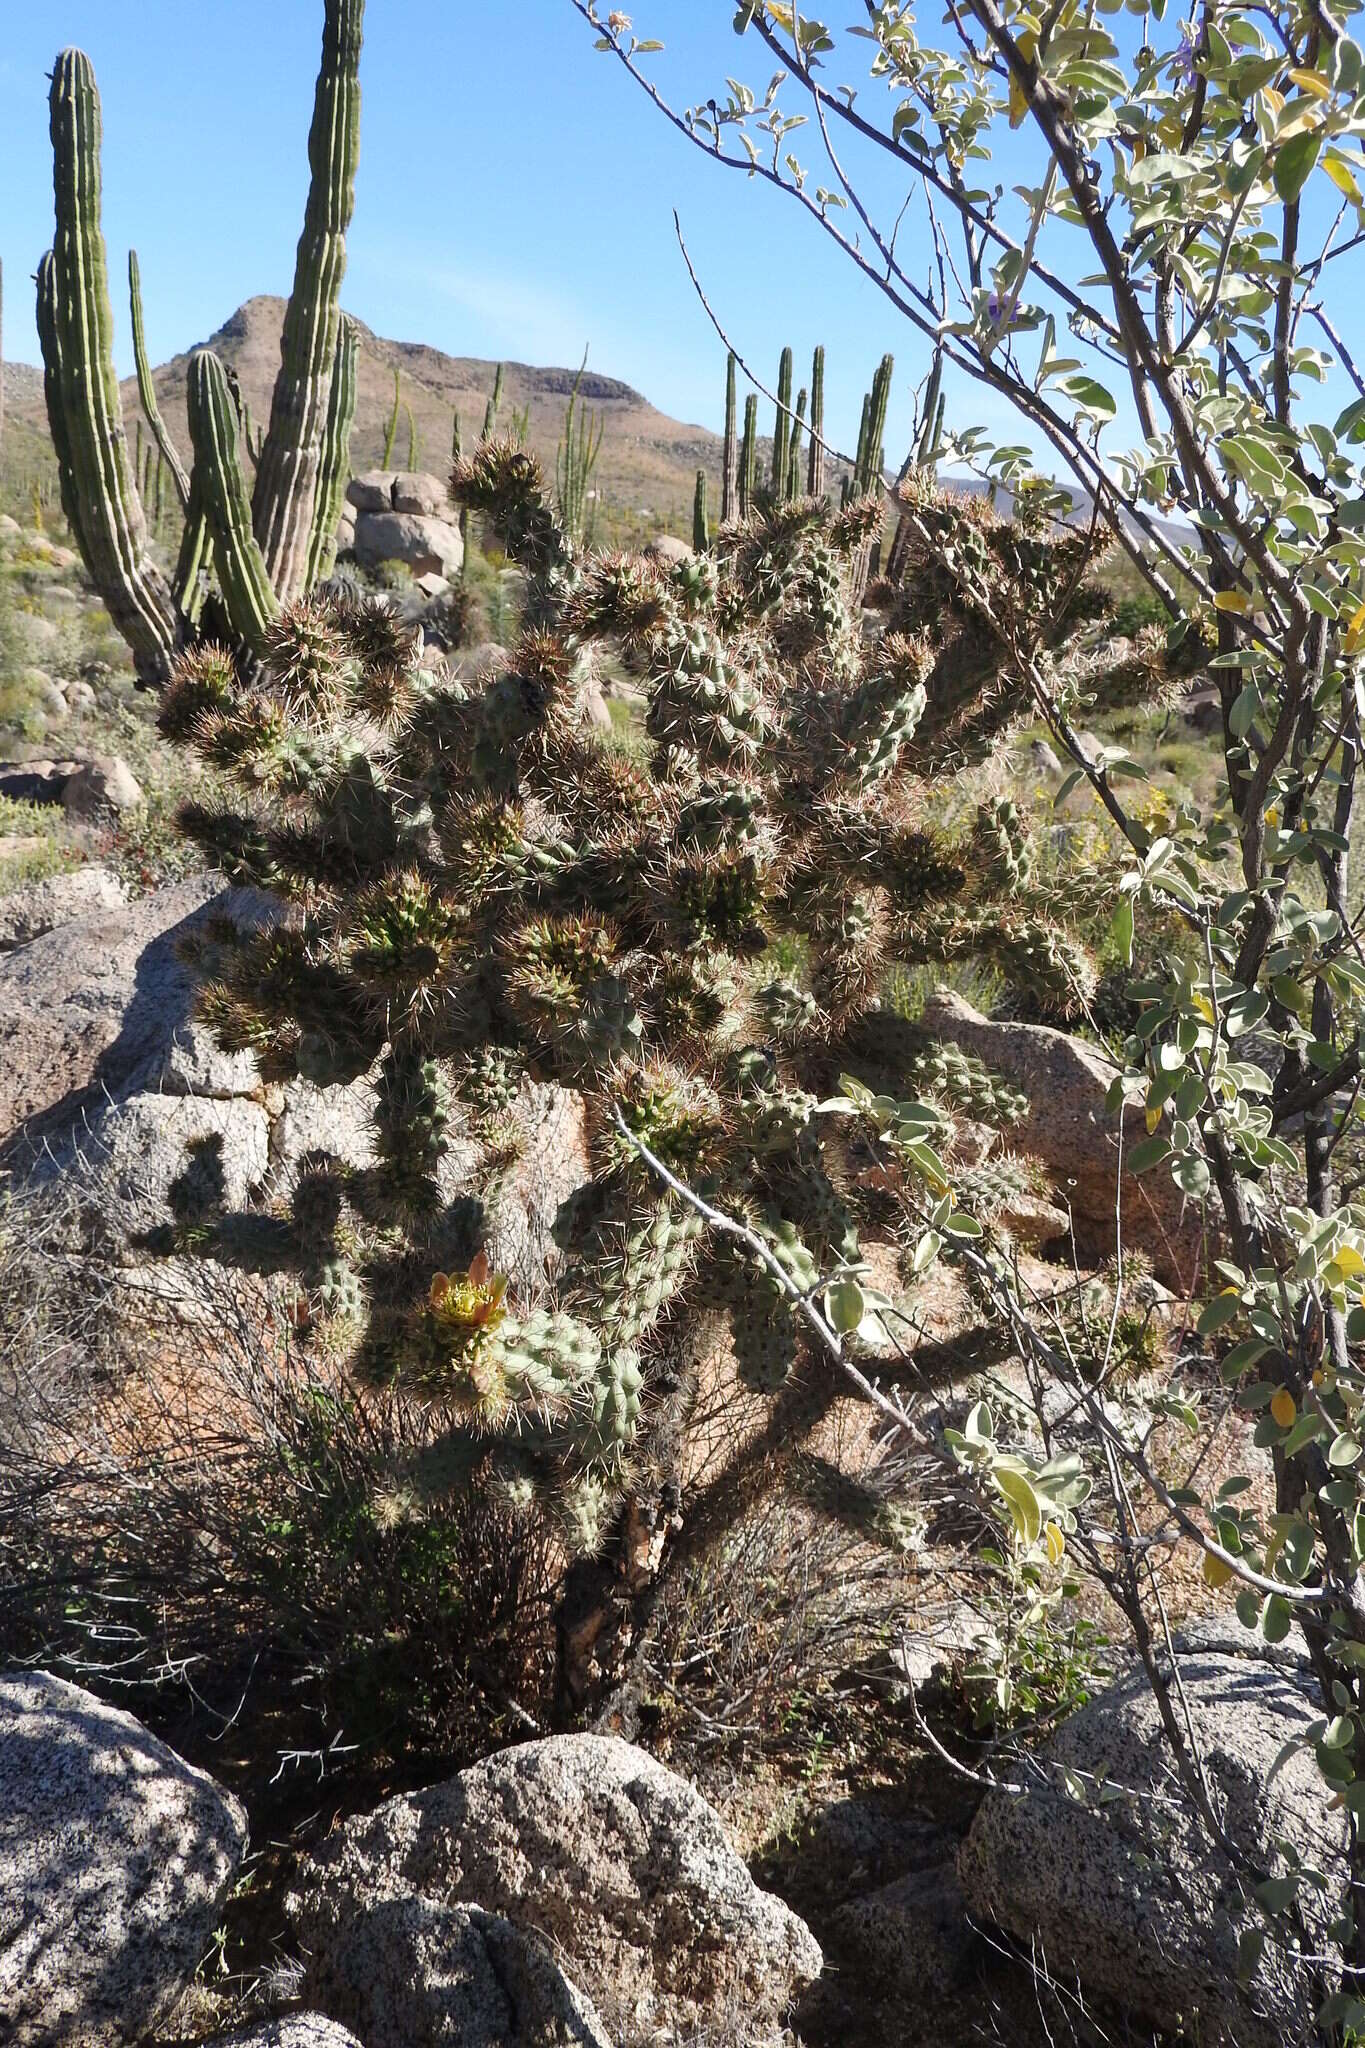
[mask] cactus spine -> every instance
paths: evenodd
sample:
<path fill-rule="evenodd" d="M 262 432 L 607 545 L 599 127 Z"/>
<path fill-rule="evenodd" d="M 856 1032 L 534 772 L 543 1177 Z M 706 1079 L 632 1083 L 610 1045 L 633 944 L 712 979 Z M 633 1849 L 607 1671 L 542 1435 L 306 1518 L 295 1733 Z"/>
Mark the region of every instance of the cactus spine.
<path fill-rule="evenodd" d="M 197 626 L 211 523 L 215 562 L 229 609 L 249 621 L 252 646 L 262 613 L 302 593 L 315 563 L 327 554 L 315 530 L 331 494 L 336 435 L 347 415 L 334 401 L 333 384 L 344 361 L 338 296 L 345 265 L 345 231 L 351 215 L 359 129 L 358 73 L 364 0 L 326 0 L 322 53 L 309 146 L 312 177 L 268 430 L 260 446 L 249 525 L 243 530 L 237 515 L 236 411 L 231 442 L 235 475 L 186 479 L 157 410 L 143 339 L 140 281 L 135 257 L 129 270 L 139 390 L 155 440 L 186 512 L 174 589 L 168 585 L 148 555 L 146 520 L 124 429 L 112 353 L 112 315 L 100 214 L 101 107 L 92 66 L 80 50 L 62 51 L 54 67 L 50 98 L 56 228 L 53 248 L 39 266 L 37 315 L 48 413 L 67 518 L 93 581 L 133 655 L 140 679 L 159 686 Z M 200 407 L 204 460 L 229 445 Z M 260 557 L 225 562 L 222 549 L 254 534 Z M 258 577 L 263 565 L 271 604 L 265 607 Z"/>
<path fill-rule="evenodd" d="M 693 512 L 693 534 L 692 543 L 694 551 L 700 554 L 706 552 L 709 546 L 707 473 L 704 468 L 697 468 Z"/>
<path fill-rule="evenodd" d="M 807 479 L 807 491 L 810 496 L 824 495 L 824 394 L 825 350 L 823 345 L 817 345 L 812 359 L 810 429 L 811 435 Z"/>
<path fill-rule="evenodd" d="M 734 517 L 737 480 L 737 411 L 736 392 L 737 360 L 732 350 L 727 359 L 726 390 L 720 516 L 722 525 L 726 524 Z"/>

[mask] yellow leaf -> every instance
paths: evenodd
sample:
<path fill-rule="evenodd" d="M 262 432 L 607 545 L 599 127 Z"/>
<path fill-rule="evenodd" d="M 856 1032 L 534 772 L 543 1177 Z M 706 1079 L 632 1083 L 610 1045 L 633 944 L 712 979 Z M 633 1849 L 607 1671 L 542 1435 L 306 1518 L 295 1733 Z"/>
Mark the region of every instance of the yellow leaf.
<path fill-rule="evenodd" d="M 1276 116 L 1280 114 L 1285 104 L 1284 96 L 1275 89 L 1268 86 L 1263 89 L 1261 97 Z"/>
<path fill-rule="evenodd" d="M 1251 598 L 1244 592 L 1236 589 L 1216 592 L 1213 600 L 1215 608 L 1221 612 L 1241 614 L 1248 613 L 1252 608 Z"/>
<path fill-rule="evenodd" d="M 1028 117 L 1028 100 L 1023 86 L 1015 74 L 1011 73 L 1009 84 L 1009 124 L 1012 129 L 1018 129 Z"/>
<path fill-rule="evenodd" d="M 1006 1500 L 1018 1537 L 1025 1547 L 1031 1549 L 1040 1534 L 1042 1522 L 1041 1510 L 1038 1498 L 1031 1484 L 1024 1475 L 1002 1465 L 992 1475 L 997 1487 Z"/>
<path fill-rule="evenodd" d="M 1327 175 L 1342 193 L 1358 206 L 1365 203 L 1359 186 L 1349 164 L 1341 156 L 1329 151 L 1323 159 L 1323 167 Z"/>
<path fill-rule="evenodd" d="M 1334 1255 L 1331 1264 L 1342 1273 L 1343 1277 L 1349 1277 L 1365 1272 L 1365 1258 L 1356 1247 L 1348 1243 L 1341 1246 Z"/>
<path fill-rule="evenodd" d="M 1192 998 L 1195 1007 L 1208 1023 L 1212 1024 L 1214 1020 L 1214 1013 L 1210 1000 L 1200 992 L 1195 991 Z"/>
<path fill-rule="evenodd" d="M 1215 1590 L 1226 1584 L 1233 1575 L 1231 1566 L 1220 1557 L 1206 1551 L 1203 1557 L 1201 1571 L 1204 1583 Z"/>
<path fill-rule="evenodd" d="M 1287 1388 L 1280 1387 L 1270 1401 L 1270 1412 L 1277 1425 L 1284 1429 L 1290 1428 L 1296 1419 L 1297 1407 L 1293 1396 Z"/>
<path fill-rule="evenodd" d="M 1288 73 L 1289 78 L 1303 91 L 1320 100 L 1325 100 L 1331 97 L 1331 87 L 1328 81 L 1316 72 L 1301 68 L 1293 68 Z"/>
<path fill-rule="evenodd" d="M 1365 647 L 1365 604 L 1362 604 L 1352 617 L 1347 627 L 1343 640 L 1344 651 L 1349 655 L 1353 655 Z"/>
<path fill-rule="evenodd" d="M 1054 1567 L 1061 1563 L 1065 1550 L 1065 1536 L 1056 1522 L 1049 1522 L 1046 1527 L 1045 1536 L 1049 1561 Z"/>
<path fill-rule="evenodd" d="M 1157 1130 L 1162 1118 L 1164 1108 L 1160 1105 L 1148 1107 L 1145 1114 L 1146 1127 L 1149 1134 L 1153 1133 Z"/>

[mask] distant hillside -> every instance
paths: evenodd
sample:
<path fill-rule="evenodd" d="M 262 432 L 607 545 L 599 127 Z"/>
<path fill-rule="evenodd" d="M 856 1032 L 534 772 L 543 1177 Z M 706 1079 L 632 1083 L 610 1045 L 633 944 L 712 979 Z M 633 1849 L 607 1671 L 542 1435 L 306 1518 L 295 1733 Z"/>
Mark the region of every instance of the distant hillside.
<path fill-rule="evenodd" d="M 588 370 L 580 394 L 605 423 L 595 483 L 605 503 L 636 529 L 660 524 L 685 532 L 690 522 L 696 468 L 706 466 L 717 492 L 721 443 L 718 435 L 663 415 L 631 386 Z M 466 448 L 478 439 L 496 367 L 492 362 L 448 355 L 424 344 L 386 340 L 359 323 L 360 332 L 357 407 L 351 459 L 357 473 L 380 463 L 392 403 L 394 368 L 401 370 L 403 403 L 411 407 L 418 437 L 418 466 L 443 475 L 450 459 L 454 409 L 460 410 Z M 242 305 L 208 341 L 236 375 L 256 423 L 265 424 L 278 365 L 285 301 L 262 295 Z M 504 370 L 502 421 L 524 408 L 529 410 L 528 439 L 551 475 L 574 369 L 508 363 Z M 29 454 L 31 436 L 46 436 L 41 373 L 27 365 L 6 366 L 6 428 Z M 188 459 L 185 401 L 188 352 L 154 370 L 158 399 L 173 436 Z M 135 379 L 123 382 L 124 415 L 130 438 L 140 417 Z M 401 413 L 394 460 L 401 466 L 408 460 L 408 428 Z"/>

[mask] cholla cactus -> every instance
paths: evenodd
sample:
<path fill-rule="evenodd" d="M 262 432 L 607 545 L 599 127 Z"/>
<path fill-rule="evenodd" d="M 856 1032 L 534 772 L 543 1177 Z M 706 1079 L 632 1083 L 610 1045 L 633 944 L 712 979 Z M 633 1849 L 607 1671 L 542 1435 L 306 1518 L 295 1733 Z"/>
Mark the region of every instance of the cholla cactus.
<path fill-rule="evenodd" d="M 310 1289 L 359 1318 L 358 1355 L 372 1373 L 402 1380 L 449 1411 L 450 1431 L 417 1491 L 483 1477 L 556 1512 L 571 1543 L 599 1541 L 622 1491 L 651 1458 L 662 1326 L 698 1307 L 729 1309 L 741 1371 L 756 1388 L 779 1388 L 801 1354 L 801 1333 L 766 1275 L 708 1238 L 696 1214 L 646 1171 L 626 1131 L 687 1183 L 749 1219 L 803 1282 L 857 1253 L 865 1196 L 820 1105 L 842 1065 L 854 1072 L 891 969 L 973 951 L 1028 977 L 1064 1016 L 1081 1002 L 1091 973 L 1078 939 L 1030 897 L 1027 834 L 1002 805 L 957 837 L 933 824 L 935 781 L 978 731 L 1001 732 L 1016 692 L 993 673 L 988 715 L 960 683 L 974 615 L 946 589 L 934 631 L 897 631 L 866 647 L 848 617 L 847 580 L 882 511 L 873 497 L 836 511 L 822 498 L 798 498 L 720 529 L 712 553 L 671 566 L 625 554 L 577 558 L 558 523 L 534 456 L 511 442 L 488 439 L 453 470 L 454 495 L 488 521 L 530 578 L 533 617 L 504 672 L 478 689 L 419 665 L 414 637 L 379 600 L 312 599 L 283 612 L 248 680 L 225 654 L 202 649 L 179 665 L 162 722 L 238 780 L 238 807 L 187 807 L 186 828 L 236 878 L 277 892 L 289 913 L 269 928 L 215 930 L 199 1006 L 225 1046 L 252 1048 L 267 1078 L 373 1079 L 377 1163 L 363 1171 L 312 1160 L 275 1251 Z M 483 1261 L 452 1271 L 445 1163 L 455 1123 L 506 1110 L 524 1076 L 582 1091 L 594 1139 L 595 1178 L 569 1218 L 568 1262 L 553 1300 L 516 1300 Z M 622 752 L 585 718 L 596 650 L 607 649 L 642 686 L 646 749 Z M 1073 589 L 1074 549 L 1032 543 L 1025 579 L 995 550 L 999 598 L 1020 616 Z M 1019 1103 L 953 1047 L 924 1075 L 946 1103 L 1009 1121 Z M 962 515 L 931 497 L 925 513 L 956 533 Z"/>

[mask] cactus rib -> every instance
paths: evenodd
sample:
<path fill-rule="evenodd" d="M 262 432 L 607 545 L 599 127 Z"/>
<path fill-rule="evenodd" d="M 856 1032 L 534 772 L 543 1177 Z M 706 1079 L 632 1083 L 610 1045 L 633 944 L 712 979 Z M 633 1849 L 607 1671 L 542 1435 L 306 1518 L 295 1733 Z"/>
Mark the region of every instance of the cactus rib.
<path fill-rule="evenodd" d="M 135 366 L 140 402 L 160 455 L 169 469 L 182 510 L 188 511 L 190 491 L 189 477 L 161 416 L 146 352 L 139 261 L 136 250 L 130 249 L 128 263 L 130 300 Z"/>
<path fill-rule="evenodd" d="M 262 552 L 253 537 L 246 486 L 238 452 L 239 418 L 224 366 L 210 350 L 196 350 L 190 360 L 187 394 L 190 432 L 195 452 L 195 479 L 203 493 L 203 507 L 213 539 L 218 576 L 232 628 L 254 654 L 263 650 L 266 629 L 279 609 Z"/>
<path fill-rule="evenodd" d="M 88 568 L 113 621 L 133 651 L 143 681 L 163 682 L 183 638 L 168 586 L 149 558 L 142 506 L 130 470 L 112 349 L 113 320 L 102 231 L 100 171 L 101 111 L 93 70 L 85 54 L 74 49 L 61 52 L 53 70 L 50 98 L 56 226 L 52 266 L 39 290 L 40 317 L 54 351 L 46 388 L 62 417 L 53 434 L 64 438 L 72 490 L 81 508 L 76 527 Z"/>
<path fill-rule="evenodd" d="M 340 288 L 346 261 L 345 235 L 353 209 L 360 120 L 359 66 L 365 0 L 327 0 L 322 53 L 308 146 L 312 176 L 281 343 L 281 366 L 274 390 L 269 424 L 260 455 L 252 503 L 252 524 L 267 575 L 280 601 L 287 602 L 304 591 L 316 502 L 321 479 L 332 376 L 337 353 Z"/>

